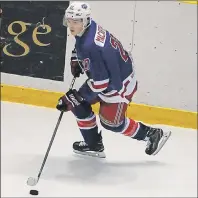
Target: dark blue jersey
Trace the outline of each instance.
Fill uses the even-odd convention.
[[[83,61],[83,66],[89,80],[85,82],[79,90],[83,97],[89,101],[90,101],[97,95],[104,100],[111,103],[118,102],[130,102],[125,98],[132,93],[136,85],[136,81],[134,76],[134,72],[132,58],[128,53],[123,47],[119,40],[114,37],[111,33],[105,30],[94,21],[92,20],[91,24],[85,32],[81,37],[76,36],[76,42],[75,46],[77,53],[78,59]]]

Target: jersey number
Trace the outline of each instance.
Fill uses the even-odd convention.
[[[128,58],[128,55],[125,51],[122,45],[119,40],[115,38],[111,33],[110,35],[110,42],[113,48],[116,49],[118,48],[120,53],[120,55],[125,62],[127,62]]]

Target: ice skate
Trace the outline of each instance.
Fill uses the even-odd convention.
[[[74,142],[73,147],[73,151],[77,154],[85,155],[93,157],[103,158],[107,157],[106,156],[104,152],[104,147],[101,139],[97,144],[91,147],[87,145],[85,141],[82,141]]]
[[[171,131],[165,132],[161,129],[159,128],[146,127],[148,131],[147,134],[146,138],[147,142],[146,151],[145,149],[146,154],[151,155],[156,155],[162,148],[168,139],[171,135]]]

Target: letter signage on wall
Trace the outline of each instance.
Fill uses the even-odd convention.
[[[64,77],[65,59],[67,36],[67,28],[62,25],[62,20],[66,9],[69,5],[69,1],[58,1],[54,2],[36,1],[6,2],[4,1],[1,5],[3,13],[2,12],[1,31],[1,36],[5,41],[1,51],[1,72],[25,76],[48,79],[59,81],[63,81]]]

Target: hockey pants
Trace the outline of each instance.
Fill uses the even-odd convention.
[[[145,134],[141,133],[138,133],[140,127],[139,123],[132,119],[130,119],[125,116],[128,104],[124,103],[106,103],[99,98],[97,99],[96,99],[94,103],[98,102],[100,103],[99,116],[100,122],[103,127],[108,130],[125,135],[138,140],[142,140],[145,138]],[[97,142],[99,141],[98,128],[97,122],[96,120],[96,116],[93,111],[91,106],[93,103],[91,104],[87,102],[87,103],[82,106],[81,105],[74,109],[72,111],[76,118],[78,126],[85,141],[89,146],[93,145]]]

